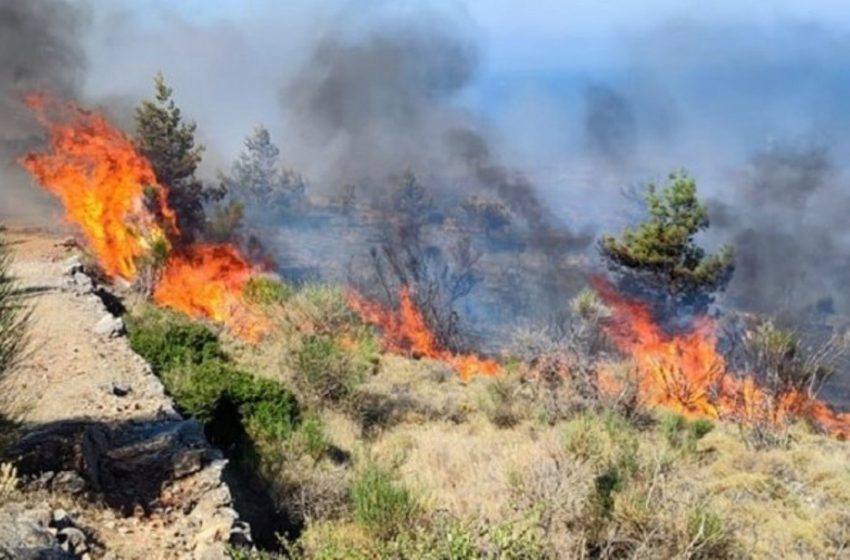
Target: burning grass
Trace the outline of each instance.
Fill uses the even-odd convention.
[[[631,357],[638,396],[646,405],[669,408],[688,417],[732,419],[747,425],[767,425],[777,428],[799,419],[810,421],[839,439],[850,439],[850,414],[836,412],[809,393],[795,387],[781,388],[771,391],[758,386],[752,373],[730,371],[723,356],[717,351],[714,321],[706,317],[698,317],[690,329],[679,333],[668,334],[653,317],[649,306],[622,296],[605,282],[597,281],[595,286],[614,313],[606,329],[619,349]],[[609,393],[619,391],[622,383],[604,371],[600,383],[602,390]]]
[[[501,374],[501,367],[497,362],[471,354],[455,353],[440,347],[424,316],[417,306],[410,288],[404,285],[399,293],[399,309],[397,313],[376,302],[367,300],[354,291],[349,291],[348,296],[349,305],[360,314],[364,322],[381,328],[384,350],[417,358],[426,358],[447,363],[455,370],[464,382],[475,376],[491,377]]]

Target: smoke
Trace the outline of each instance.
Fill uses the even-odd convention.
[[[73,5],[63,0],[8,0],[0,4],[0,120],[3,124],[0,130],[0,215],[21,219],[30,219],[43,216],[48,198],[30,187],[28,179],[15,163],[15,158],[39,141],[39,129],[22,102],[22,96],[33,91],[47,90],[69,97],[77,96],[85,68],[85,56],[80,38],[87,21],[87,11],[78,4]]]
[[[588,150],[590,154],[604,159],[606,163],[620,163],[632,158],[636,148],[637,134],[635,118],[629,102],[619,93],[609,86],[601,85],[588,85],[585,90],[585,107],[584,124]]]

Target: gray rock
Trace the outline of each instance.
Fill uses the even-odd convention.
[[[39,559],[73,559],[74,556],[63,550],[54,536],[43,522],[46,515],[49,520],[50,512],[36,509],[28,509],[19,504],[7,504],[0,505],[0,559],[32,560]]]
[[[94,333],[101,336],[116,337],[121,335],[124,331],[124,324],[122,319],[107,313],[96,324],[93,329]]]
[[[132,390],[131,386],[123,383],[113,382],[111,390],[112,390],[113,395],[120,397],[124,397],[128,395]]]
[[[92,279],[87,275],[82,272],[75,272],[72,277],[77,293],[84,294],[92,293],[94,289],[94,283]]]
[[[86,534],[76,527],[66,527],[58,532],[57,537],[56,537],[62,549],[78,556],[84,553],[88,550]]]
[[[79,256],[75,255],[68,259],[63,262],[63,275],[68,276],[73,276],[77,273],[82,273],[84,268]]]
[[[51,526],[58,531],[71,527],[74,527],[74,524],[67,512],[63,509],[57,509],[53,511],[51,522]]]
[[[202,427],[194,420],[183,420],[120,425],[112,427],[104,424],[76,421],[56,424],[30,433],[20,438],[10,451],[17,458],[20,472],[25,476],[35,476],[48,470],[56,472],[72,470],[84,479],[87,487],[102,494],[110,505],[131,509],[135,503],[146,507],[158,498],[163,485],[201,470],[211,461],[211,449],[205,439]]]
[[[74,471],[67,470],[59,473],[51,479],[50,488],[55,491],[60,491],[74,495],[83,493],[86,488],[86,482],[81,476]]]

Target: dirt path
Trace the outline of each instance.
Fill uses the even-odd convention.
[[[4,237],[12,246],[15,256],[13,270],[23,289],[29,293],[32,316],[30,351],[20,368],[4,381],[0,395],[5,410],[14,410],[21,421],[35,428],[82,421],[83,425],[118,426],[123,430],[155,421],[171,420],[175,427],[182,424],[161,384],[144,361],[130,349],[125,337],[94,333],[95,326],[108,314],[101,298],[85,287],[85,277],[76,283],[66,272],[68,262],[77,251],[64,245],[60,237],[39,233],[5,232]],[[23,495],[31,507],[65,508],[79,525],[88,531],[95,545],[89,550],[92,558],[124,559],[191,558],[225,559],[224,546],[238,516],[232,508],[230,491],[220,478],[225,463],[215,451],[209,451],[212,462],[184,477],[165,483],[153,506],[146,511],[123,511],[90,494],[70,493],[48,487],[46,491]],[[200,433],[201,445],[207,445]]]
[[[13,271],[24,289],[30,292],[33,315],[30,354],[9,385],[10,394],[22,408],[22,418],[28,422],[40,423],[77,418],[107,421],[111,420],[152,419],[174,414],[170,401],[144,361],[130,349],[125,338],[94,334],[93,329],[105,314],[100,298],[92,293],[84,294],[73,285],[70,277],[62,275],[67,261],[76,251],[61,245],[61,238],[16,234],[7,237],[15,252]],[[117,386],[119,394],[128,389],[133,397],[115,395]]]

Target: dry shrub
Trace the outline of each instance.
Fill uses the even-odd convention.
[[[565,441],[563,447],[552,451],[549,459],[514,477],[512,503],[520,510],[532,510],[538,513],[540,526],[549,544],[561,558],[727,558],[736,556],[736,546],[727,523],[711,509],[698,493],[680,480],[674,485],[670,478],[673,456],[659,451],[657,446],[641,444],[652,435],[641,432],[621,416],[612,413],[600,414],[584,413],[565,426]]]

